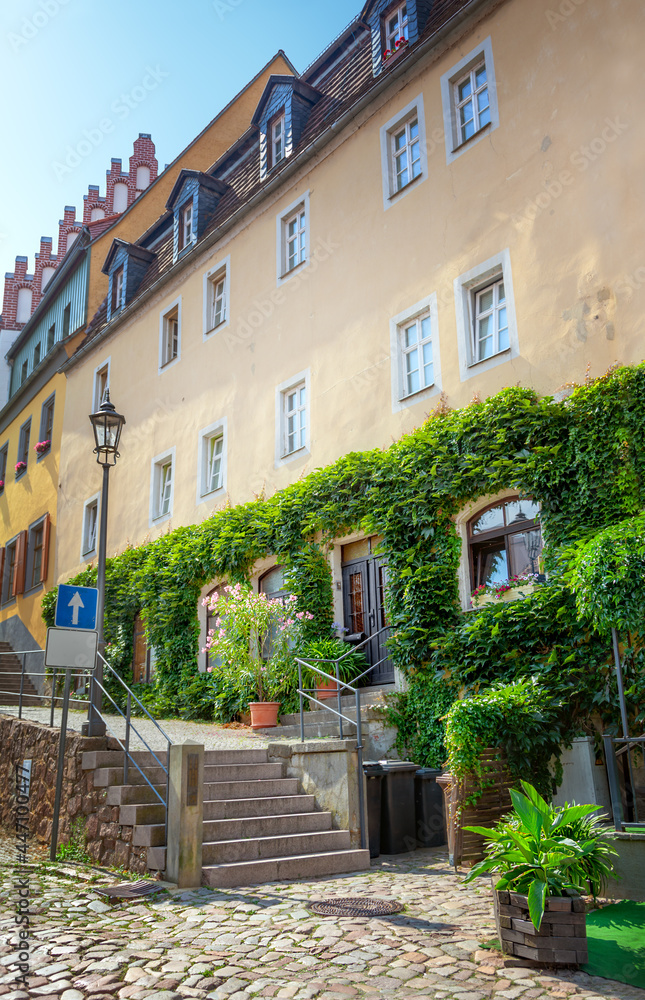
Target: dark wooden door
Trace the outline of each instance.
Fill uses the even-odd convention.
[[[386,653],[387,631],[377,636],[378,631],[387,625],[384,599],[387,569],[384,559],[371,558],[352,560],[342,565],[345,627],[352,636],[371,639],[360,648],[364,651],[370,665],[379,664],[368,676],[368,684],[385,684],[394,682],[394,668]]]

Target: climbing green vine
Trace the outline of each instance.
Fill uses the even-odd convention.
[[[563,401],[537,397],[531,389],[515,387],[459,410],[439,412],[387,449],[348,454],[277,493],[219,511],[203,523],[181,527],[148,544],[108,561],[107,638],[115,642],[123,628],[131,635],[135,615],[140,612],[156,654],[157,695],[172,703],[194,686],[203,702],[206,682],[196,677],[200,635],[197,608],[201,590],[213,580],[248,581],[258,560],[270,555],[283,566],[290,588],[314,616],[309,637],[328,634],[332,615],[332,580],[325,554],[336,538],[355,530],[380,534],[388,567],[387,602],[392,660],[409,678],[412,691],[440,675],[455,693],[535,673],[556,697],[562,696],[562,675],[574,678],[567,690],[582,715],[598,707],[612,707],[606,641],[597,636],[593,616],[582,615],[562,575],[571,566],[563,554],[602,531],[641,515],[645,503],[645,365],[615,370],[575,391]],[[453,519],[466,504],[511,487],[541,503],[546,562],[555,583],[516,605],[490,606],[463,619],[458,592],[458,568],[463,546]],[[44,618],[51,625],[56,592],[50,592],[43,601]],[[126,643],[117,667],[128,678]],[[445,688],[439,688],[437,712],[445,712]],[[90,583],[94,571],[85,571],[72,582]],[[428,736],[436,760],[439,730]],[[591,564],[579,559],[578,572],[584,575]]]

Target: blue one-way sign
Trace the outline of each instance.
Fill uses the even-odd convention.
[[[98,592],[97,588],[79,587],[67,585],[60,585],[58,589],[55,620],[56,627],[90,630],[96,630]]]

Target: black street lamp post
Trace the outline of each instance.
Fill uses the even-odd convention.
[[[104,632],[105,590],[109,471],[119,456],[118,447],[122,428],[125,423],[125,417],[117,413],[109,397],[109,390],[106,390],[105,398],[98,411],[89,417],[92,424],[95,440],[94,452],[97,456],[97,462],[103,467],[103,476],[100,509],[100,520],[97,577],[98,598],[97,610],[98,649],[95,669],[91,684],[88,720],[85,726],[88,736],[105,736],[106,727],[99,714],[102,707],[102,691],[99,685],[103,680]]]

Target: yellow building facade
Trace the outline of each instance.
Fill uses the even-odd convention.
[[[293,69],[282,53],[278,53],[257,75],[105,232],[95,237],[86,227],[54,277],[38,308],[11,347],[12,363],[10,399],[0,413],[0,587],[0,640],[15,650],[33,651],[44,648],[46,633],[41,614],[41,597],[56,581],[57,514],[62,481],[58,471],[67,379],[59,370],[83,339],[85,328],[107,292],[107,279],[101,268],[113,239],[137,237],[157,219],[180,170],[187,165],[209,166],[248,128],[251,117],[271,73],[291,74]],[[108,381],[102,381],[99,393],[91,399],[92,409],[97,409]],[[45,438],[50,445],[40,453],[33,450]],[[96,533],[96,521],[88,527],[91,535]],[[25,468],[16,472],[17,462],[24,461]],[[63,270],[73,275],[67,280]]]
[[[603,372],[613,363],[643,360],[641,229],[643,190],[632,183],[645,150],[639,111],[640,72],[637,0],[616,0],[610,16],[601,0],[552,8],[550,0],[476,0],[468,4],[366,4],[355,24],[295,83],[281,70],[265,79],[250,128],[208,171],[196,161],[176,177],[158,227],[128,235],[133,242],[113,249],[106,265],[110,290],[105,311],[65,368],[67,387],[61,455],[56,577],[64,582],[95,556],[88,533],[99,505],[100,470],[93,459],[89,421],[100,378],[108,379],[114,406],[126,416],[120,458],[111,479],[108,555],[206,518],[217,509],[277,490],[350,451],[383,447],[420,425],[436,406],[458,407],[517,383],[548,395]],[[343,616],[351,565],[372,555],[371,540],[353,536],[340,540],[332,556],[338,615]],[[141,276],[120,299],[122,269]],[[461,585],[465,607],[473,578],[465,568]],[[389,38],[405,40],[384,61]],[[256,581],[272,567],[270,560],[256,567]]]

